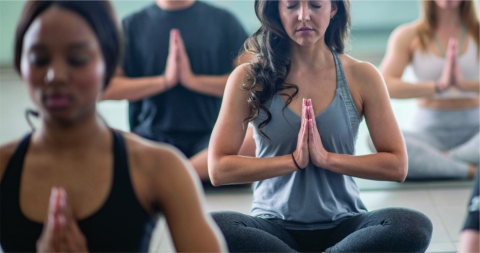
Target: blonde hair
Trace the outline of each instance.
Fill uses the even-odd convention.
[[[420,22],[417,27],[417,31],[419,42],[419,47],[421,51],[427,51],[427,43],[433,39],[435,30],[438,25],[437,19],[437,15],[435,11],[435,6],[436,4],[434,0],[423,0],[422,5],[423,9],[421,19],[420,17]],[[469,0],[464,0],[460,3],[459,10],[459,14],[461,22],[466,28],[468,34],[472,36],[476,44],[477,48],[479,47],[479,28],[480,30],[479,20],[477,12],[477,7],[475,1]],[[480,55],[480,49],[479,52]]]

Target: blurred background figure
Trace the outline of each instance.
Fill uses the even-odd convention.
[[[414,22],[402,25],[395,30],[390,37],[386,54],[380,67],[386,81],[391,98],[416,98],[419,109],[413,117],[412,131],[403,131],[407,147],[409,162],[409,168],[407,179],[472,178],[477,170],[479,155],[479,78],[480,73],[479,54],[479,22],[475,1],[449,0],[422,0],[423,11],[420,19]],[[410,82],[400,79],[407,65],[412,65],[414,80]],[[371,149],[375,151],[374,139],[370,144]]]
[[[242,26],[236,18],[228,12],[203,2],[191,0],[180,1],[158,0],[155,3],[125,18],[123,22],[126,43],[125,56],[122,66],[124,76],[115,77],[104,95],[103,99],[129,99],[129,119],[131,131],[141,136],[154,141],[168,143],[180,149],[190,160],[201,179],[208,182],[207,159],[207,148],[213,126],[218,114],[226,82],[229,74],[237,63],[237,57],[247,36]],[[254,156],[254,149],[249,154]]]
[[[31,99],[39,111],[33,115],[39,116],[39,127],[21,139],[0,146],[0,244],[6,252],[140,252],[147,251],[156,217],[165,216],[176,250],[188,252],[225,252],[224,241],[210,217],[206,215],[199,182],[191,166],[181,153],[169,145],[154,144],[135,135],[111,129],[97,112],[97,101],[108,84],[118,64],[122,46],[113,9],[109,1],[28,1],[18,22],[15,40],[15,67],[25,83]]]

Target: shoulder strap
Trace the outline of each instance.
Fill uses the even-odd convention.
[[[20,214],[19,198],[20,184],[21,176],[23,168],[25,156],[27,152],[29,145],[32,133],[25,136],[17,147],[8,164],[4,173],[3,179],[0,184],[0,203],[2,207],[1,211],[6,211],[10,214]],[[2,213],[2,217],[9,214],[2,212]],[[8,206],[8,209],[3,208],[3,206]]]
[[[341,97],[345,105],[350,120],[353,133],[356,139],[358,132],[358,130],[361,119],[360,117],[352,96],[347,84],[342,64],[340,59],[338,55],[335,51],[331,51],[334,57],[336,67],[337,85],[337,90]]]

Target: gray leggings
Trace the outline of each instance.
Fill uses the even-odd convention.
[[[417,112],[412,122],[412,130],[408,131],[403,131],[408,155],[408,170],[407,179],[431,179],[454,178],[466,178],[468,174],[468,168],[469,164],[477,164],[480,157],[479,115],[480,111],[479,108],[447,111],[418,108]],[[370,140],[368,145],[372,151],[376,150]],[[443,154],[447,151],[447,155]]]
[[[320,230],[289,230],[270,220],[251,216],[232,211],[213,212],[212,216],[225,236],[230,252],[423,252],[428,248],[432,233],[432,224],[428,217],[418,211],[402,208],[387,208],[373,211],[349,218],[333,228]]]

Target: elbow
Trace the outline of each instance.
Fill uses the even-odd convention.
[[[396,176],[394,180],[395,181],[399,183],[403,183],[405,181],[407,174],[408,169],[407,166],[403,166],[397,170]]]
[[[213,161],[217,159],[209,159],[208,166],[208,172],[210,180],[212,185],[216,187],[221,186],[223,183],[221,170],[219,165],[218,161]]]
[[[403,183],[405,180],[407,176],[408,170],[408,159],[406,155],[405,155],[401,158],[399,158],[399,161],[395,169],[395,176],[394,181],[398,182],[399,183]]]
[[[213,171],[209,168],[209,175],[211,183],[213,186],[217,187],[222,185],[221,182],[221,180],[217,173]]]

